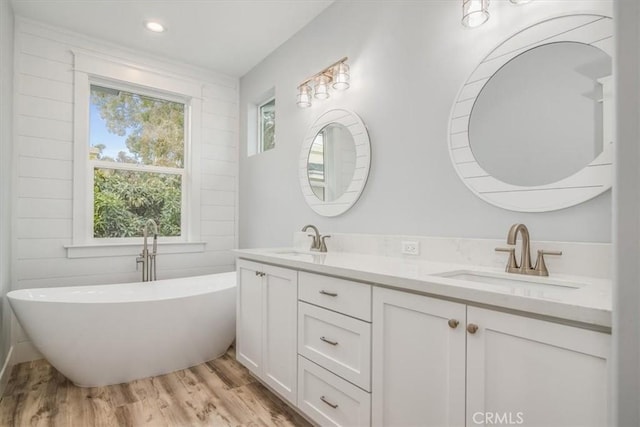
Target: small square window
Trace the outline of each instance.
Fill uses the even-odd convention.
[[[276,102],[274,98],[266,102],[259,105],[258,112],[258,152],[263,152],[271,149],[275,147],[275,108]]]

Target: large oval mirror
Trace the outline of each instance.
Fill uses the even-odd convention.
[[[560,209],[583,202],[610,188],[612,177],[613,114],[612,85],[612,20],[607,17],[592,15],[572,15],[549,20],[525,29],[503,43],[486,57],[464,85],[454,106],[450,129],[450,154],[456,170],[467,186],[480,197],[493,204],[510,210],[536,212]]]
[[[354,113],[341,109],[333,109],[320,116],[310,128],[305,138],[301,152],[300,165],[300,181],[303,194],[310,207],[319,214],[325,216],[335,216],[345,212],[357,201],[367,180],[370,163],[370,145],[367,131],[361,119]]]

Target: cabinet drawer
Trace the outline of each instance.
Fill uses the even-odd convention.
[[[305,303],[298,302],[298,353],[310,360],[364,389],[370,392],[371,342],[371,324]]]
[[[298,356],[298,406],[303,413],[322,426],[370,426],[370,394],[351,384],[301,356]]]
[[[335,311],[371,322],[371,285],[311,273],[299,272],[299,299]]]

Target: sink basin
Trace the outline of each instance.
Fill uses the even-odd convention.
[[[305,252],[293,250],[284,250],[286,251],[273,252],[274,254],[282,256],[295,258],[301,260],[312,262],[314,262],[323,258],[324,253],[319,253]]]
[[[302,256],[307,255],[311,256],[316,255],[320,255],[320,253],[316,253],[300,251],[292,250],[282,250],[284,251],[280,251],[272,252],[279,255],[292,256]]]
[[[481,284],[490,288],[505,292],[530,296],[538,296],[542,297],[551,294],[579,289],[583,284],[547,277],[531,276],[508,273],[500,273],[484,272],[469,270],[459,270],[438,274],[437,276]]]

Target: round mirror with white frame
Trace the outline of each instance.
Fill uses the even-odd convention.
[[[371,153],[368,132],[362,120],[353,112],[343,109],[333,109],[324,113],[314,122],[305,135],[301,150],[299,170],[300,185],[306,202],[317,214],[330,217],[340,215],[352,207],[361,195],[369,174]]]
[[[452,110],[449,135],[450,156],[456,171],[468,188],[485,201],[508,210],[527,212],[541,212],[561,209],[581,203],[602,193],[611,187],[613,175],[613,87],[611,66],[613,51],[613,23],[611,18],[599,15],[581,14],[554,18],[529,27],[506,40],[490,53],[473,72],[460,91]]]

